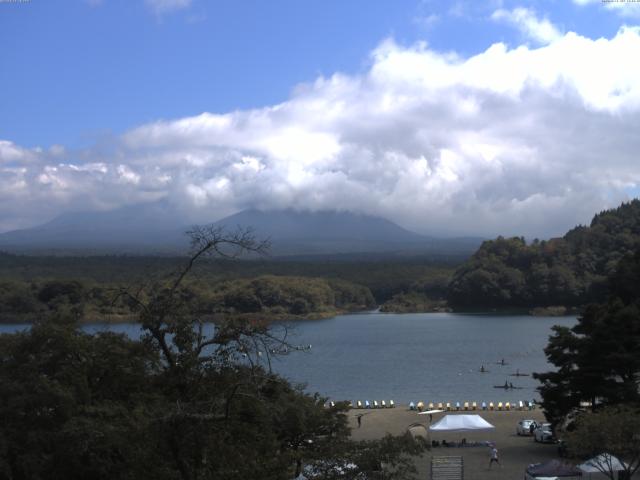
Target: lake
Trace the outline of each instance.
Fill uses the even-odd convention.
[[[338,316],[330,319],[289,323],[291,343],[313,346],[309,351],[296,351],[273,361],[273,369],[295,382],[305,382],[310,393],[316,391],[334,400],[393,400],[397,403],[424,402],[504,401],[530,400],[539,397],[536,391],[537,382],[530,377],[509,376],[517,371],[523,373],[542,372],[550,369],[543,352],[553,325],[573,326],[576,317],[541,317],[483,314],[428,313],[424,314],[388,314],[373,312]],[[105,330],[123,332],[136,339],[141,331],[137,324],[94,324],[83,327],[90,332]],[[10,332],[27,326],[23,325],[0,325],[0,332]],[[504,385],[505,381],[522,388],[515,390],[494,389],[493,385]],[[483,365],[487,373],[478,372]],[[506,365],[499,365],[503,358]]]

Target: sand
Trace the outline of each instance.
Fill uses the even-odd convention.
[[[501,466],[493,465],[489,471],[490,448],[486,447],[447,448],[443,447],[434,448],[415,461],[419,471],[419,478],[430,479],[430,456],[462,456],[464,460],[464,476],[465,480],[506,479],[522,479],[526,468],[529,464],[542,462],[558,457],[557,445],[535,443],[532,436],[516,436],[516,423],[522,419],[533,419],[539,422],[545,421],[540,408],[529,411],[503,411],[447,412],[451,414],[476,413],[496,427],[495,431],[480,432],[440,433],[431,435],[431,440],[457,442],[464,438],[469,442],[494,442],[498,450]],[[429,422],[429,415],[420,415],[404,406],[398,406],[392,409],[352,410],[348,413],[354,439],[374,439],[383,437],[387,432],[397,436],[405,433],[410,425],[418,422],[428,428]],[[358,429],[356,415],[364,413],[360,429]],[[433,423],[438,420],[446,413],[433,414]],[[420,431],[419,427],[413,431]]]

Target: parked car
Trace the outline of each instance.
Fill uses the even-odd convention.
[[[517,424],[516,431],[517,435],[531,435],[531,425],[537,423],[533,420],[529,419],[522,419],[524,420],[520,420]]]
[[[536,442],[549,443],[554,442],[554,436],[551,428],[551,424],[547,423],[544,423],[534,430],[534,439]]]

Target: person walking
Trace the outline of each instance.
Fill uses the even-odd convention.
[[[358,428],[360,428],[361,427],[363,414],[358,414],[356,418],[357,418]]]
[[[494,462],[500,466],[502,466],[501,465],[498,458],[498,451],[494,444],[491,449],[490,458],[489,469],[491,469],[492,465]]]

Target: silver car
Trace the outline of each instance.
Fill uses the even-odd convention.
[[[553,433],[551,429],[551,424],[547,423],[544,423],[534,430],[534,438],[535,442],[550,443],[554,441],[554,437]]]
[[[519,421],[517,425],[516,430],[517,435],[531,435],[532,430],[531,429],[531,425],[536,425],[535,421],[531,419],[524,419]]]

